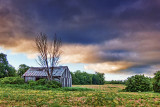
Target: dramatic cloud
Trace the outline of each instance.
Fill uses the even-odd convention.
[[[61,63],[90,63],[97,62],[101,61],[98,55],[97,56],[97,51],[99,50],[98,46],[91,45],[87,45],[86,47],[86,45],[72,44],[73,45],[69,44],[71,45],[64,45],[62,48],[63,52],[62,54]]]
[[[160,17],[159,13],[160,9],[160,0],[122,0],[124,1],[116,0],[68,0],[33,0],[35,1],[27,0],[0,0],[0,47],[12,50],[12,52],[22,53],[26,53],[29,58],[35,58],[36,54],[34,47],[34,38],[38,33],[43,32],[47,34],[50,39],[55,33],[62,38],[64,44],[62,48],[63,52],[61,60],[61,63],[82,63],[87,64],[84,69],[94,70],[98,72],[111,73],[118,73],[122,72],[129,73],[142,73],[153,74],[153,72],[159,68],[160,62],[160,47],[159,43],[160,39]]]
[[[118,71],[129,69],[128,68],[132,66],[134,64],[127,62],[105,62],[103,63],[90,64],[84,67],[86,68],[84,69],[88,70],[92,70],[103,73],[122,73]]]

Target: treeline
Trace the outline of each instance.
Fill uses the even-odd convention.
[[[90,85],[91,84],[102,85],[106,82],[105,81],[104,73],[100,73],[96,72],[95,74],[91,74],[84,72],[83,72],[79,70],[75,71],[77,72],[71,72],[72,78],[72,84],[75,85]]]
[[[119,80],[113,80],[109,81],[105,81],[105,84],[125,84],[126,83],[126,79],[125,81]]]

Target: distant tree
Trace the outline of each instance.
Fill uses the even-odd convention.
[[[79,84],[79,80],[75,77],[75,74],[71,72],[72,78],[72,84],[77,85]]]
[[[97,84],[102,85],[106,82],[105,81],[104,73],[100,73],[96,72],[97,73],[93,74],[93,79],[92,80],[93,82],[91,83],[96,84],[99,85]]]
[[[17,74],[20,76],[22,76],[30,67],[24,64],[23,64],[19,65],[19,66]]]
[[[86,72],[82,72],[79,70],[75,71],[77,72],[71,73],[72,77],[72,84],[80,85],[84,85],[95,84],[100,85],[104,84],[105,80],[104,82],[104,74],[100,73],[90,74]]]
[[[97,80],[99,80],[99,84],[102,85],[106,82],[105,81],[104,73],[97,73],[99,72],[96,73],[99,79]]]
[[[59,38],[57,38],[56,34],[53,39],[53,41],[51,38],[49,42],[47,36],[47,35],[42,33],[38,35],[35,39],[36,48],[39,54],[37,62],[40,66],[44,67],[46,72],[47,72],[48,76],[48,80],[53,80],[53,76],[52,75],[54,67],[56,67],[58,63],[61,53],[61,49],[60,51],[61,46],[62,42],[61,44],[61,39]]]
[[[11,76],[15,76],[16,75],[16,71],[14,67],[9,64],[7,60],[7,55],[2,53],[0,53],[0,78]]]
[[[113,80],[109,81],[105,81],[105,84],[125,84],[126,82],[126,80],[122,81],[123,80]]]
[[[14,76],[16,76],[16,70],[13,66],[9,65],[8,65],[7,69],[8,73],[7,73],[9,77]]]
[[[92,84],[92,75],[85,72],[81,72],[80,70],[76,70],[78,71],[74,72],[76,80],[77,80],[78,84],[84,85],[87,84]]]
[[[93,84],[99,84],[99,79],[97,75],[95,74],[93,74],[92,81]]]
[[[155,75],[153,79],[153,88],[154,92],[160,92],[160,71],[158,71],[153,75]]]

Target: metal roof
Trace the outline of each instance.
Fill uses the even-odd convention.
[[[22,76],[47,76],[47,72],[45,72],[45,68],[43,67],[32,67],[28,69]],[[60,67],[55,67],[53,72],[53,76],[62,76],[63,72],[67,69],[69,68],[66,66],[58,66]]]

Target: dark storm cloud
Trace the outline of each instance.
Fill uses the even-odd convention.
[[[24,24],[26,29],[22,29],[22,30],[26,30],[26,32],[32,32],[28,30],[34,29],[33,33],[38,32],[46,32],[50,35],[54,34],[56,31],[62,37],[65,42],[71,43],[98,43],[108,39],[112,39],[122,34],[120,32],[118,29],[116,30],[113,29],[111,24],[109,24],[110,21],[115,15],[114,11],[119,7],[123,5],[127,5],[133,3],[133,2],[126,0],[122,2],[115,0],[108,0],[110,1],[103,0],[100,2],[96,0],[92,1],[88,0],[89,1],[79,0],[76,1],[72,0],[68,1],[64,0],[36,0],[32,1],[28,0],[17,0],[13,1],[10,1],[11,8],[13,9],[12,14],[13,12],[24,20],[25,21],[20,24]],[[28,24],[31,26],[26,26],[26,24]],[[12,17],[15,17],[14,13]],[[30,35],[33,36],[33,34]]]
[[[149,23],[153,21],[155,22],[155,17],[159,22],[159,17],[158,10],[160,10],[156,0],[154,4],[149,0],[148,1],[126,0],[121,1],[119,0],[103,0],[99,1],[95,0],[75,0],[77,1],[72,0],[68,1],[64,0],[36,0],[32,1],[28,0],[15,0],[11,1],[10,5],[13,10],[7,11],[9,10],[3,10],[1,14],[5,14],[12,11],[13,17],[16,15],[23,18],[21,19],[25,22],[20,23],[25,25],[25,28],[21,30],[27,30],[24,32],[31,32],[32,28],[34,30],[33,33],[42,32],[48,32],[49,35],[53,35],[56,32],[62,37],[65,42],[71,43],[98,43],[106,40],[115,38],[119,36],[123,36],[123,30],[127,31],[133,29],[137,30],[150,28],[149,26],[155,27],[159,24],[154,25],[154,23]],[[149,25],[144,24],[146,21]],[[30,24],[27,27],[26,24]],[[33,36],[33,34],[30,35]]]
[[[147,69],[152,68],[151,66],[160,64],[160,60],[159,56],[160,52],[160,46],[158,45],[160,40],[160,13],[159,15],[160,7],[160,1],[158,0],[137,0],[0,0],[0,46],[5,48],[14,50],[16,52],[27,52],[31,53],[31,42],[37,34],[37,33],[42,32],[46,33],[50,37],[56,33],[61,37],[65,45],[66,56],[64,55],[65,59],[71,62],[78,63],[83,63],[94,64],[86,69],[102,66],[111,67],[111,69],[101,70],[104,72],[112,71],[125,70],[129,70],[135,72],[141,67],[141,71],[143,72]],[[66,48],[68,45],[69,49]]]
[[[116,0],[103,0],[99,1],[97,0],[68,0],[70,1],[62,0],[36,0],[32,1],[28,0],[14,0],[7,4],[11,6],[10,10],[2,8],[0,14],[4,16],[10,13],[13,15],[10,17],[18,17],[22,18],[19,23],[24,24],[24,28],[20,28],[24,31],[34,33],[27,36],[32,36],[38,32],[48,32],[49,35],[53,35],[56,32],[62,37],[65,42],[71,43],[98,43],[106,40],[115,38],[119,36],[123,36],[124,33],[128,31],[143,30],[154,28],[159,29],[159,21],[160,17],[159,12],[160,8],[159,7],[159,1],[155,0],[154,3],[150,0],[144,1],[145,0],[138,1],[140,0],[122,0],[124,1]],[[5,0],[1,0],[2,3]]]

